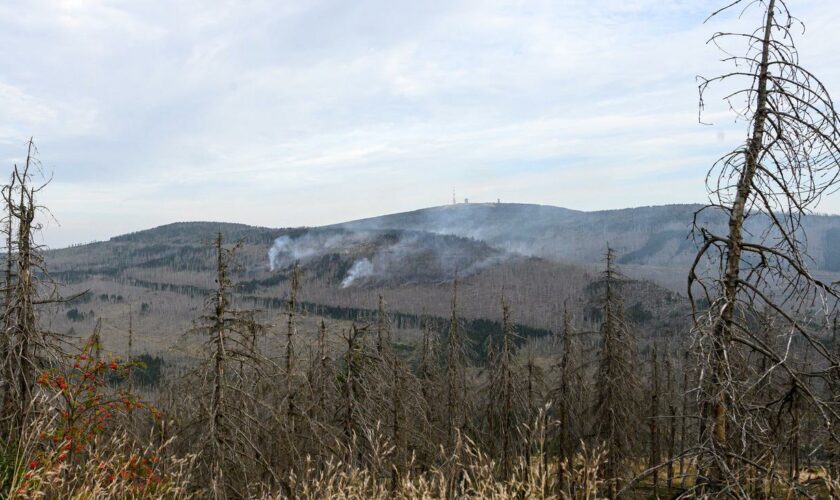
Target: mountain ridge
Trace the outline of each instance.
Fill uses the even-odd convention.
[[[499,299],[502,292],[524,326],[547,329],[556,328],[561,304],[566,303],[584,322],[596,322],[597,300],[589,288],[602,268],[607,241],[624,258],[624,272],[633,282],[627,292],[628,307],[636,313],[648,333],[675,328],[683,321],[685,272],[680,259],[692,253],[687,237],[696,205],[677,205],[585,212],[546,205],[488,203],[435,207],[319,227],[278,228],[206,221],[178,222],[117,236],[107,241],[48,251],[45,257],[52,276],[65,285],[69,294],[91,291],[85,300],[97,303],[97,311],[81,302],[65,305],[53,322],[59,331],[85,331],[94,327],[97,315],[124,322],[127,304],[137,304],[143,312],[138,323],[151,350],[171,345],[204,307],[206,291],[214,288],[214,250],[211,244],[217,231],[223,231],[226,243],[242,241],[233,278],[241,287],[236,295],[246,308],[266,309],[267,315],[282,314],[292,266],[299,263],[302,273],[300,300],[312,305],[312,311],[375,311],[379,295],[387,298],[390,312],[419,316],[429,314],[447,318],[451,304],[452,279],[459,277],[459,316],[469,320],[499,320]],[[827,220],[840,235],[840,218]]]
[[[703,204],[669,204],[591,211],[576,210],[552,205],[490,202],[442,205],[318,226],[277,228],[239,223],[204,221],[182,221],[115,236],[106,241],[115,242],[146,240],[150,241],[192,243],[207,242],[220,229],[228,241],[243,240],[256,244],[266,244],[266,253],[274,240],[284,235],[295,238],[307,233],[332,230],[355,231],[416,231],[479,240],[505,252],[575,263],[599,264],[608,245],[615,250],[621,264],[633,266],[685,269],[695,255],[696,244],[692,239],[692,220]],[[840,216],[829,214],[805,215],[804,224],[808,234],[808,249],[818,271],[840,272],[840,252],[833,250],[840,247]],[[720,214],[700,212],[701,223],[719,233],[725,230],[725,218]],[[758,227],[761,218],[752,217],[747,226]],[[50,252],[61,252],[66,249],[54,249]],[[68,248],[79,248],[87,245],[76,245]]]

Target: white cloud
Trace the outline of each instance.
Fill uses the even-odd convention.
[[[43,195],[63,224],[61,230],[51,227],[46,237],[53,245],[98,238],[174,220],[215,219],[270,225],[316,224],[446,202],[454,185],[463,196],[549,203],[587,209],[702,200],[704,170],[722,151],[743,138],[743,126],[731,123],[724,107],[711,103],[706,119],[718,123],[714,128],[698,125],[695,76],[720,71],[719,54],[704,43],[714,30],[740,25],[732,16],[701,23],[720,2],[711,0],[578,0],[397,2],[390,0],[280,2],[265,0],[203,2],[198,0],[36,0],[24,9],[0,3],[0,80],[0,159],[20,158],[23,143],[30,134],[38,139],[44,164],[55,171],[56,181]],[[804,62],[840,93],[840,72],[835,49],[840,38],[830,21],[840,16],[840,4],[827,0],[804,0],[796,6],[810,29],[800,43]],[[828,200],[821,210],[840,211],[840,202]],[[586,195],[595,186],[602,198]]]

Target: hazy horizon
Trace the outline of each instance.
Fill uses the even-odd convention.
[[[414,212],[438,209],[455,206],[472,205],[496,205],[500,203],[504,205],[532,205],[555,208],[584,213],[595,213],[672,206],[698,206],[707,204],[700,202],[668,203],[649,205],[642,205],[600,209],[580,209],[564,206],[540,203],[530,203],[511,200],[471,200],[457,199],[455,204],[450,200],[448,204],[422,206],[406,210],[379,213],[353,218],[338,219],[315,225],[292,225],[286,226],[254,224],[247,221],[199,219],[183,219],[164,221],[153,226],[142,227],[104,236],[103,238],[83,241],[74,241],[58,246],[47,246],[51,251],[81,245],[106,241],[112,238],[143,231],[180,223],[204,223],[235,224],[272,229],[280,229],[311,228],[337,226],[349,223]],[[840,216],[840,213],[832,213],[817,211],[811,215],[820,216]]]

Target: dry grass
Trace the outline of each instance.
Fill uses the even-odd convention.
[[[379,429],[370,429],[361,438],[369,452],[366,456],[358,457],[352,444],[342,449],[348,460],[333,458],[319,464],[308,456],[300,474],[289,473],[288,488],[278,492],[263,491],[262,498],[341,499],[373,499],[492,498],[595,499],[605,483],[597,476],[605,456],[599,451],[581,451],[573,460],[545,468],[540,453],[528,464],[520,458],[508,479],[500,479],[496,462],[467,438],[461,439],[453,454],[441,454],[441,464],[429,470],[420,470],[412,461],[402,477],[395,476],[391,464],[392,447]],[[18,449],[12,475],[0,497],[13,498],[56,498],[79,499],[129,498],[134,499],[169,498],[176,499],[204,497],[205,489],[193,482],[192,471],[196,457],[166,457],[167,445],[141,448],[125,435],[118,435],[94,444],[84,459],[62,457],[65,451],[62,445],[46,448],[38,438],[53,422],[41,419],[33,425]],[[562,475],[562,487],[557,481]]]
[[[508,478],[501,477],[499,464],[468,437],[460,436],[453,450],[447,452],[441,449],[435,466],[424,469],[411,458],[401,474],[393,468],[394,449],[385,431],[377,427],[368,429],[348,444],[337,444],[334,456],[324,459],[306,458],[296,472],[288,472],[281,490],[258,484],[250,485],[249,496],[267,499],[298,498],[306,500],[334,499],[437,499],[448,498],[471,499],[570,499],[593,500],[603,498],[610,484],[601,476],[607,459],[601,448],[587,449],[584,444],[571,460],[554,461],[547,458],[544,439],[547,422],[542,412],[532,426],[530,447],[532,451],[530,463],[521,457],[514,463]],[[154,442],[152,438],[139,441],[120,431],[98,437],[81,454],[68,456],[63,442],[43,441],[56,421],[45,416],[34,420],[17,447],[4,449],[2,456],[8,459],[0,498],[135,499],[169,498],[174,499],[207,498],[213,490],[211,485],[201,484],[194,472],[197,456],[172,456],[168,442],[155,446],[142,446],[137,442]],[[840,481],[821,468],[801,476],[801,487],[816,498],[840,498]],[[685,472],[689,482],[682,485],[681,472],[676,466],[672,488],[666,487],[660,474],[660,498],[675,497],[683,487],[691,488],[696,473],[694,464],[689,460]],[[654,498],[647,477],[624,494],[625,498]],[[781,484],[763,486],[768,498],[792,498],[794,494]]]
[[[461,457],[450,456],[451,461],[440,466],[424,471],[412,469],[394,482],[376,472],[375,468],[355,466],[341,460],[331,460],[320,466],[308,459],[305,471],[300,477],[293,476],[291,483],[293,497],[311,500],[327,498],[348,499],[427,499],[450,498],[477,499],[491,498],[500,499],[526,498],[541,499],[596,499],[604,483],[597,475],[603,456],[600,452],[579,453],[571,463],[564,463],[561,467],[565,480],[565,485],[562,489],[558,488],[556,472],[544,471],[536,459],[530,466],[520,460],[507,480],[499,478],[497,465],[492,459],[468,443],[464,443]],[[283,498],[279,493],[269,498]]]
[[[3,453],[10,465],[6,470],[4,491],[0,491],[0,498],[38,498],[93,499],[118,498],[143,499],[162,498],[181,499],[193,497],[194,486],[191,482],[191,474],[195,460],[195,456],[173,457],[167,454],[168,442],[158,446],[140,446],[124,432],[93,441],[80,455],[74,455],[74,450],[69,450],[64,442],[55,443],[45,442],[42,438],[54,423],[54,419],[42,417],[34,421],[17,446],[7,446]]]
[[[357,447],[353,444],[343,447],[344,460],[335,458],[320,464],[307,457],[305,467],[300,475],[292,474],[288,483],[290,496],[310,500],[327,498],[350,499],[426,499],[449,498],[476,499],[490,498],[501,499],[525,498],[534,499],[596,499],[606,483],[599,475],[606,457],[601,450],[587,450],[585,446],[571,460],[558,463],[546,460],[544,440],[546,422],[542,413],[535,419],[530,446],[534,451],[529,464],[522,456],[516,461],[509,477],[500,479],[498,463],[467,437],[459,436],[454,450],[448,453],[441,449],[437,466],[423,470],[415,465],[413,458],[401,475],[390,467],[393,448],[386,437],[377,429],[368,429],[361,438],[369,452],[364,458],[354,454]],[[284,494],[274,494],[267,498],[282,498]]]

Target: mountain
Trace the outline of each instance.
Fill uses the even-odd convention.
[[[444,325],[450,312],[452,280],[459,277],[458,314],[474,324],[478,337],[497,330],[502,293],[507,299],[523,332],[539,336],[556,327],[563,307],[569,307],[581,325],[598,325],[597,293],[591,286],[600,271],[607,243],[616,250],[628,280],[625,292],[627,308],[640,331],[650,335],[683,329],[688,314],[683,295],[687,266],[697,247],[689,234],[698,205],[677,205],[591,212],[537,205],[496,203],[443,206],[319,227],[280,229],[208,222],[182,222],[116,237],[111,240],[47,252],[45,258],[53,278],[64,284],[60,291],[66,296],[85,292],[79,299],[53,308],[49,328],[78,335],[91,331],[98,319],[115,349],[125,348],[129,305],[135,313],[136,347],[161,352],[192,341],[182,335],[203,312],[206,298],[214,286],[214,253],[210,244],[219,231],[229,243],[239,240],[236,305],[260,310],[270,323],[285,309],[292,264],[300,263],[303,277],[300,299],[306,313],[301,330],[314,330],[318,320],[326,317],[335,328],[348,328],[352,321],[364,322],[374,314],[380,295],[385,297],[399,333],[395,338],[415,339],[421,316],[431,316]],[[816,268],[831,276],[840,271],[840,216],[809,216],[803,221]],[[703,224],[718,232],[725,231],[725,217],[710,212],[700,214]],[[762,222],[758,214],[747,227],[754,230]]]
[[[497,247],[529,255],[580,262],[599,262],[607,242],[620,255],[622,263],[658,266],[690,262],[696,248],[691,238],[693,219],[703,206],[695,204],[670,205],[587,212],[542,205],[502,203],[476,203],[442,206],[336,224],[328,227],[351,229],[406,229],[473,238]],[[840,216],[822,215],[808,215],[802,221],[810,241],[809,249],[821,270],[840,271],[840,253],[834,249],[840,235]],[[726,220],[721,212],[703,211],[698,216],[701,223],[721,234],[725,228]],[[759,213],[748,220],[750,228],[757,228],[766,222]]]
[[[717,234],[725,234],[727,221],[722,211],[702,210],[703,206],[695,204],[670,205],[587,212],[543,205],[500,203],[476,203],[443,206],[347,222],[330,227],[358,230],[408,229],[439,234],[450,234],[483,241],[496,248],[526,255],[579,264],[601,264],[607,244],[615,250],[621,264],[626,265],[634,276],[650,279],[680,291],[685,285],[685,276],[698,248],[691,232],[694,220]],[[808,215],[803,218],[801,239],[807,242],[808,253],[813,260],[813,270],[831,274],[840,272],[840,216],[826,215]],[[766,215],[756,212],[747,219],[745,227],[748,233],[758,234],[767,224]]]

